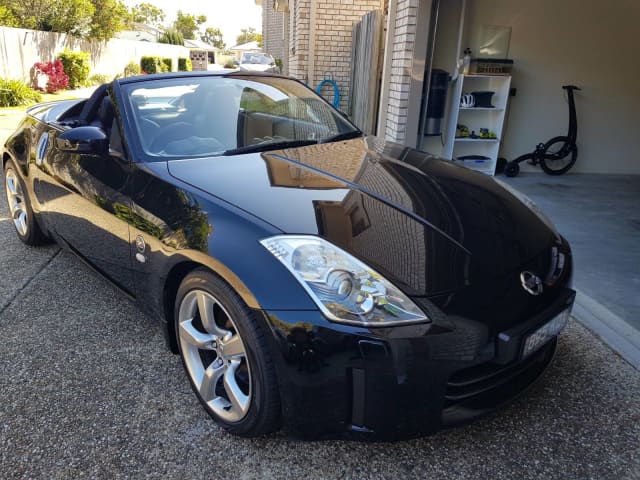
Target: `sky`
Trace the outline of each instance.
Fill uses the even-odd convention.
[[[242,28],[253,27],[257,32],[261,32],[262,26],[262,10],[260,6],[256,5],[255,0],[152,0],[125,0],[125,4],[130,7],[142,3],[150,3],[163,10],[166,14],[165,23],[169,24],[174,21],[178,10],[186,14],[198,15],[203,14],[208,18],[203,27],[217,27],[222,30],[225,42],[229,47],[235,45],[236,39]]]

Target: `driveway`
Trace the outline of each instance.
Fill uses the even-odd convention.
[[[489,418],[426,438],[394,443],[372,444],[336,441],[301,442],[278,435],[255,439],[236,438],[223,432],[207,417],[190,388],[178,358],[167,351],[157,321],[146,317],[75,258],[53,246],[42,248],[26,247],[17,240],[7,213],[3,187],[0,192],[0,339],[0,361],[0,478],[213,478],[218,479],[283,478],[334,479],[553,478],[640,479],[640,374],[576,322],[572,322],[560,339],[558,356],[544,377],[524,397]]]

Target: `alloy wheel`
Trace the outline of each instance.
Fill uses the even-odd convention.
[[[180,305],[178,323],[178,336],[185,365],[194,385],[205,403],[217,416],[228,422],[236,422],[244,418],[249,409],[251,398],[251,375],[245,347],[232,318],[220,302],[211,294],[203,290],[195,289],[186,294]]]
[[[6,172],[5,178],[5,182],[7,201],[9,207],[11,219],[13,220],[15,227],[19,234],[24,238],[28,232],[28,224],[27,209],[20,182],[13,170],[9,168]]]

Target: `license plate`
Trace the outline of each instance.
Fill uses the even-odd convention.
[[[562,312],[530,334],[525,337],[522,353],[522,358],[526,357],[538,350],[546,343],[554,337],[557,336],[566,325],[570,316],[571,308],[567,308]]]

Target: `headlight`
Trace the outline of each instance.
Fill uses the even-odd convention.
[[[549,218],[537,205],[536,203],[527,196],[521,192],[517,190],[508,184],[496,178],[493,180],[501,186],[518,199],[530,209],[556,236],[560,237],[560,235],[552,221]]]
[[[424,313],[403,293],[381,275],[354,257],[332,244],[320,238],[312,236],[287,236],[268,237],[261,242],[295,277],[305,289],[326,317],[332,321],[354,325],[380,327],[430,322]]]

